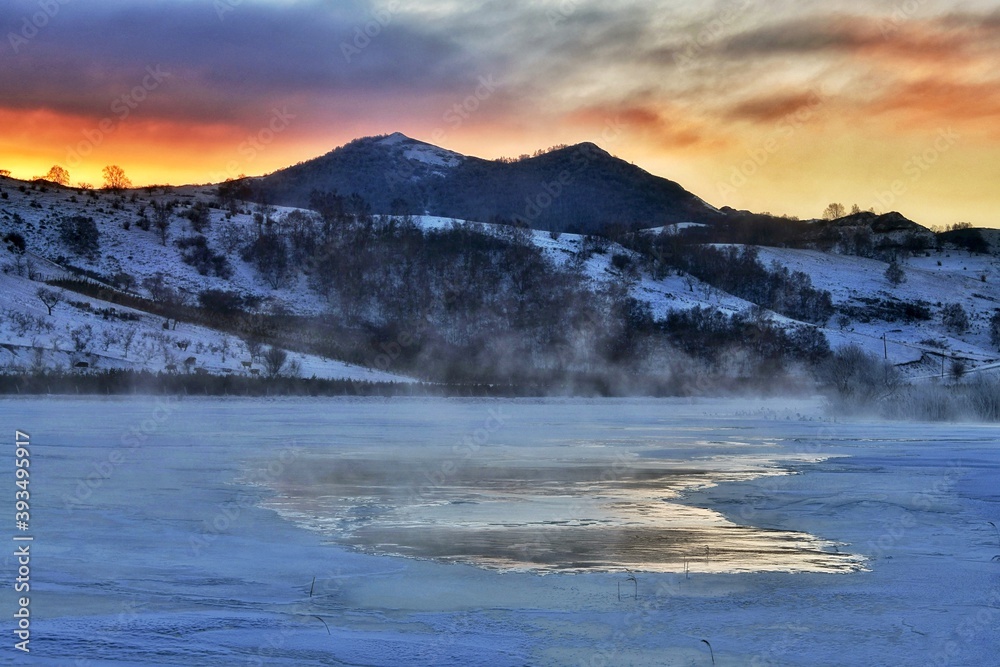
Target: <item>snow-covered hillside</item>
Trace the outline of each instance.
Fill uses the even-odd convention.
[[[801,271],[810,276],[815,286],[830,292],[837,307],[871,305],[872,299],[924,305],[932,314],[929,320],[908,322],[876,320],[865,322],[853,317],[839,323],[836,316],[825,331],[833,346],[856,343],[901,365],[925,359],[925,365],[912,369],[918,374],[929,372],[931,366],[940,366],[940,354],[963,358],[978,366],[997,361],[1000,355],[989,341],[989,319],[1000,306],[1000,259],[995,255],[974,255],[955,249],[930,252],[928,256],[918,256],[903,260],[904,282],[894,287],[885,276],[888,264],[879,260],[807,250],[762,248],[759,257],[766,263],[776,262],[794,271]],[[969,314],[969,330],[963,334],[950,330],[942,323],[942,308],[957,303]],[[937,355],[935,360],[927,359],[928,355]]]
[[[245,343],[236,337],[205,326],[171,322],[166,330],[164,318],[56,288],[62,299],[50,313],[36,293],[46,279],[80,277],[81,271],[108,276],[124,273],[130,275],[139,294],[144,280],[161,274],[165,285],[193,299],[205,289],[231,290],[260,298],[262,310],[312,314],[323,312],[323,302],[298,283],[273,290],[251,267],[234,255],[229,258],[234,273],[229,279],[203,275],[181,260],[181,252],[172,242],[162,245],[155,229],[144,231],[135,225],[142,209],[157,201],[181,200],[181,206],[215,199],[211,188],[192,187],[137,191],[124,202],[107,193],[85,193],[49,186],[46,191],[8,179],[0,179],[0,187],[7,198],[0,200],[0,238],[14,231],[26,237],[27,252],[21,256],[0,250],[0,370],[19,372],[41,369],[123,369],[255,375],[264,372],[259,359],[252,359]],[[410,383],[410,378],[307,354],[289,354],[287,369],[303,377]],[[100,253],[94,257],[72,256],[59,239],[56,220],[69,214],[92,217],[100,232]],[[253,223],[251,214],[237,214],[227,221],[222,211],[210,209],[212,219],[206,233],[213,247],[221,247],[225,234],[249,234]],[[171,239],[191,234],[189,221],[175,217],[170,228]]]
[[[433,145],[411,139],[397,132],[375,142],[384,146],[404,146],[403,155],[410,160],[415,160],[431,166],[445,169],[457,166],[466,158],[462,155]],[[437,171],[438,176],[444,172]]]
[[[903,303],[925,303],[931,319],[907,322],[834,316],[822,329],[834,349],[854,343],[901,366],[909,376],[925,376],[940,372],[942,356],[963,358],[972,368],[992,369],[1000,359],[1000,352],[989,343],[989,319],[1000,306],[1000,256],[976,255],[957,249],[930,252],[928,256],[911,257],[902,263],[906,281],[895,287],[884,277],[888,264],[880,260],[809,250],[763,247],[758,249],[761,261],[767,265],[774,263],[807,274],[816,288],[829,291],[836,306],[864,308],[874,300]],[[728,314],[746,312],[755,305],[714,287],[690,275],[672,274],[660,280],[645,273],[629,284],[634,297],[649,304],[655,318],[664,318],[669,311],[696,308],[716,308]],[[616,253],[635,257],[634,253],[611,242],[603,252],[591,254],[582,265],[583,273],[595,288],[622,279],[621,273],[611,262]],[[531,239],[559,264],[568,265],[583,249],[585,237],[573,234],[554,235],[535,230]],[[943,306],[960,303],[970,316],[969,331],[958,334],[943,326],[941,312]],[[440,217],[423,217],[416,220],[423,228],[441,228],[453,222]],[[694,223],[682,223],[646,231],[671,234]],[[771,312],[772,321],[793,326],[805,324]]]
[[[8,274],[0,274],[0,369],[9,372],[27,372],[43,369],[70,370],[90,370],[123,369],[221,374],[258,375],[264,371],[259,359],[252,359],[246,344],[237,337],[206,327],[181,322],[164,327],[164,318],[60,289],[63,300],[54,307],[51,316],[36,294],[39,284],[26,278]],[[290,354],[287,369],[302,377],[382,382],[411,382],[409,378],[307,354]]]
[[[184,261],[175,241],[196,234],[191,222],[182,215],[198,203],[215,204],[217,191],[212,185],[132,190],[122,196],[0,178],[0,238],[13,232],[24,236],[27,252],[22,255],[0,248],[0,368],[23,370],[42,367],[133,368],[224,373],[248,373],[249,352],[242,340],[211,328],[183,323],[165,330],[163,318],[66,292],[51,314],[36,294],[43,280],[68,277],[125,275],[131,291],[148,297],[148,280],[154,279],[193,302],[207,289],[232,291],[252,299],[262,313],[316,315],[330,312],[329,303],[308,288],[303,272],[292,271],[292,278],[276,289],[234,250],[254,235],[257,227],[250,203],[234,214],[210,207],[204,233],[211,251],[227,257],[231,276],[204,275]],[[807,250],[759,248],[761,261],[808,274],[814,286],[830,292],[838,312],[821,328],[834,348],[854,343],[904,366],[911,377],[928,376],[940,372],[944,357],[963,357],[973,368],[991,367],[1000,357],[990,343],[989,319],[1000,306],[1000,259],[994,255],[974,255],[952,248],[904,260],[905,282],[894,287],[885,277],[886,263],[872,259]],[[649,304],[653,318],[663,319],[672,311],[703,307],[732,314],[750,311],[754,304],[677,271],[660,280],[639,269],[639,255],[614,243],[574,235],[534,231],[529,238],[557,264],[577,271],[593,290],[613,283],[627,287],[635,298]],[[307,355],[291,356],[303,377],[401,380],[398,376]],[[60,237],[59,221],[72,215],[92,218],[99,233],[99,250],[91,256],[74,253]],[[165,243],[155,227],[145,230],[138,223],[155,205],[170,201],[176,204]],[[949,330],[942,321],[942,308],[958,303],[969,313],[970,327],[964,332]],[[424,230],[444,228],[455,220],[424,215],[414,220]],[[921,309],[925,317],[907,321],[889,314],[907,303]],[[419,157],[444,167],[452,157],[431,151]],[[297,209],[279,208],[270,213],[279,231],[284,217]],[[791,327],[804,324],[770,312],[771,321]],[[649,232],[676,234],[684,223]],[[498,227],[481,223],[482,231],[501,234]],[[628,269],[621,269],[623,257],[633,260]],[[398,141],[394,134],[382,142]]]

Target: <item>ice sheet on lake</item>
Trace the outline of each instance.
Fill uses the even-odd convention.
[[[268,481],[275,494],[264,504],[293,522],[366,552],[466,563],[495,569],[543,572],[631,570],[662,572],[848,572],[863,568],[863,559],[841,551],[843,546],[803,533],[736,524],[717,512],[683,502],[685,492],[715,485],[790,474],[786,464],[816,462],[816,456],[780,454],[772,440],[748,441],[740,430],[688,431],[647,420],[607,429],[589,427],[588,435],[537,424],[505,429],[481,447],[445,447],[433,442],[407,447],[411,435],[407,426],[398,429],[380,428],[369,443],[355,442],[346,448],[334,438],[326,447],[314,448]]]

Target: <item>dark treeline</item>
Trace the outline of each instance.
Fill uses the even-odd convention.
[[[830,346],[820,330],[811,326],[802,326],[789,329],[773,326],[760,311],[754,313],[728,315],[716,309],[696,307],[690,310],[672,312],[661,326],[675,344],[690,355],[716,363],[726,358],[752,360],[775,371],[790,357],[814,365],[830,356]]]
[[[735,395],[802,388],[802,380],[793,378],[774,379],[748,378],[697,377],[690,372],[669,378],[651,376],[623,385],[603,374],[536,374],[505,383],[400,383],[311,378],[223,376],[162,373],[116,369],[97,372],[57,372],[0,374],[0,395],[53,396],[82,395],[139,396],[144,395],[262,397],[508,397],[590,396],[597,397],[635,396],[670,397],[727,393]]]
[[[628,346],[637,306],[623,290],[607,289],[595,294],[585,289],[578,269],[557,267],[531,241],[528,230],[510,225],[489,231],[478,224],[458,223],[436,230],[421,230],[409,218],[356,215],[333,194],[314,197],[317,216],[298,216],[284,233],[293,265],[303,268],[309,287],[326,300],[331,316],[357,330],[377,332],[379,338],[399,342],[397,364],[439,381],[456,382],[487,378],[502,381],[540,370],[547,372],[589,373],[628,359],[636,360],[636,350]]]
[[[830,315],[829,294],[813,289],[807,277],[779,267],[764,267],[753,250],[721,249],[684,241],[683,246],[671,247],[673,237],[632,234],[624,241],[645,258],[645,268],[626,255],[612,256],[613,280],[595,284],[582,271],[589,254],[608,252],[608,240],[589,236],[582,251],[559,265],[532,241],[530,230],[513,224],[494,226],[455,222],[438,229],[421,229],[407,216],[374,216],[362,198],[314,191],[310,210],[278,216],[264,203],[255,205],[254,226],[235,241],[229,254],[249,263],[272,287],[305,285],[326,303],[323,315],[305,317],[261,308],[261,297],[212,288],[195,295],[180,293],[160,274],[142,281],[149,298],[91,281],[57,281],[57,285],[164,317],[164,326],[174,327],[178,321],[208,325],[258,346],[262,344],[316,354],[449,385],[486,383],[548,387],[552,392],[681,394],[728,387],[812,365],[829,351],[820,332],[810,326],[790,330],[769,320],[763,311],[734,315],[700,311],[655,319],[648,304],[630,295],[642,267],[657,275],[679,270],[762,306],[810,323],[823,323]]]
[[[809,249],[846,254],[889,261],[903,257],[918,255],[952,246],[973,254],[988,254],[991,250],[990,244],[979,230],[966,223],[958,223],[944,230],[934,232],[908,219],[896,212],[877,214],[870,211],[857,211],[836,219],[806,220],[723,208],[721,216],[704,226],[687,229],[682,234],[690,243],[711,244],[732,244]]]
[[[0,394],[52,394],[56,395],[89,394],[121,395],[132,394],[168,394],[256,396],[276,395],[323,396],[355,395],[364,396],[429,395],[436,391],[431,385],[339,380],[309,379],[284,377],[264,378],[225,375],[175,374],[116,369],[107,371],[79,373],[49,372],[29,374],[0,374]]]
[[[654,397],[688,396],[708,394],[777,391],[796,386],[796,380],[787,377],[783,383],[759,378],[727,378],[703,376],[696,378],[690,373],[678,374],[673,377],[645,377],[623,384],[604,374],[544,373],[538,372],[503,383],[472,382],[460,383],[401,383],[332,379],[162,373],[117,369],[95,372],[52,372],[0,374],[0,395],[166,395],[256,397],[521,397],[574,396],[607,397],[640,395]]]
[[[503,397],[545,395],[549,388],[537,383],[509,384],[472,383],[460,385],[378,382],[356,380],[279,377],[252,377],[229,375],[176,374],[116,369],[97,372],[48,372],[29,374],[0,374],[0,394],[47,395],[133,395],[248,396],[253,397],[276,396],[351,396],[368,397],[372,396]],[[596,381],[590,383],[582,381],[581,386],[589,385],[599,394],[602,386]]]
[[[531,240],[530,230],[514,225],[487,228],[473,223],[454,223],[437,230],[421,230],[407,216],[373,217],[353,200],[330,193],[313,193],[312,202],[316,215],[294,214],[264,230],[252,245],[268,234],[267,246],[285,248],[288,267],[301,267],[311,288],[326,299],[331,313],[351,328],[379,333],[383,340],[406,340],[406,351],[399,350],[396,367],[447,383],[488,379],[507,381],[541,372],[552,379],[575,373],[614,376],[612,384],[647,383],[643,378],[669,375],[687,355],[715,365],[720,355],[690,340],[706,335],[700,328],[669,319],[655,322],[648,305],[630,296],[628,286],[638,276],[628,262],[614,264],[619,278],[594,292],[581,271],[586,253],[559,267]],[[748,300],[808,322],[822,323],[833,314],[829,294],[813,289],[807,276],[778,267],[764,268],[753,252],[691,247],[675,266]],[[749,365],[766,364],[770,369],[796,362],[812,363],[823,350],[812,342],[804,348],[764,317],[756,317],[751,325],[739,317],[713,322],[713,332],[725,330],[733,344],[753,334],[756,340],[775,340],[776,344],[751,346],[741,352]],[[595,238],[590,252],[604,251]]]
[[[676,271],[689,274],[714,287],[762,307],[801,321],[819,325],[825,324],[835,312],[830,292],[814,288],[808,275],[801,272],[792,272],[780,265],[765,266],[760,260],[758,250],[753,247],[718,247],[701,243],[697,235],[679,234],[631,234],[623,241],[645,256],[653,276],[661,278]]]

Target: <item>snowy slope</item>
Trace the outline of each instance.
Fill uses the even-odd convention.
[[[631,287],[634,298],[649,303],[654,317],[663,318],[672,310],[684,310],[696,307],[716,307],[730,314],[746,311],[754,305],[749,302],[720,291],[693,277],[684,275],[672,275],[660,280],[643,273]],[[593,253],[579,265],[574,259],[583,252],[584,236],[576,234],[563,233],[554,238],[549,232],[534,230],[531,234],[532,242],[542,250],[558,266],[567,267],[577,265],[591,288],[599,289],[610,283],[622,281],[621,273],[612,266],[612,256],[621,254],[637,258],[634,252],[614,243],[609,243],[605,252]],[[422,229],[441,229],[460,221],[434,216],[420,216],[414,220]],[[485,231],[496,231],[497,225],[485,223],[473,223]]]
[[[316,314],[324,311],[324,303],[300,283],[274,290],[237,256],[229,256],[234,275],[229,279],[202,275],[181,260],[181,253],[170,240],[192,234],[188,220],[174,217],[167,246],[162,245],[155,230],[143,231],[134,224],[141,208],[152,201],[181,200],[180,211],[197,201],[213,201],[212,187],[171,188],[169,192],[136,190],[136,202],[127,194],[124,205],[107,193],[96,193],[97,197],[51,186],[44,192],[28,188],[22,193],[16,180],[0,179],[0,187],[8,198],[0,200],[0,237],[15,230],[26,237],[28,251],[22,263],[35,271],[37,280],[73,277],[73,273],[46,259],[65,255],[73,267],[109,276],[124,270],[140,284],[145,279],[162,273],[165,284],[192,298],[205,289],[235,290],[245,295],[260,295],[264,309],[285,308],[298,314]],[[50,316],[35,292],[44,284],[17,273],[13,254],[0,250],[0,367],[17,372],[41,367],[67,369],[83,363],[92,369],[124,368],[149,371],[186,370],[217,374],[262,372],[260,363],[244,366],[251,359],[243,342],[230,335],[205,327],[181,323],[172,330],[163,330],[163,318],[62,290],[63,299]],[[296,362],[301,377],[407,382],[412,379],[310,355],[290,354],[289,363]],[[63,214],[92,217],[100,232],[100,255],[93,260],[71,255],[59,239],[56,222]],[[239,214],[227,222],[222,211],[211,209],[212,221],[207,234],[211,247],[219,248],[228,223],[249,235],[253,223],[251,214]],[[112,309],[138,319],[106,318],[94,311]],[[124,339],[132,329],[133,338],[126,354]],[[68,305],[70,301],[89,304],[89,308]],[[86,344],[78,352],[74,336]],[[289,209],[278,209],[278,217]]]
[[[968,359],[978,365],[997,360],[1000,356],[989,340],[988,320],[1000,305],[1000,258],[993,256],[973,256],[957,250],[932,251],[929,257],[915,257],[904,260],[902,266],[906,275],[906,282],[893,287],[884,276],[888,264],[879,260],[807,250],[760,248],[760,259],[767,264],[774,262],[809,275],[815,287],[830,291],[835,305],[860,305],[863,299],[874,298],[907,302],[925,302],[931,311],[932,319],[913,323],[876,321],[868,323],[852,321],[843,329],[834,321],[829,324],[827,335],[833,344],[856,343],[878,354],[887,352],[881,337],[886,334],[889,358],[898,364],[920,359],[925,353],[946,353]],[[941,322],[941,307],[954,303],[960,303],[970,316],[970,331],[959,335],[948,331]]]
[[[1000,259],[994,256],[970,256],[966,253],[952,250],[907,260],[904,265],[907,281],[895,288],[884,277],[887,264],[878,260],[815,251],[759,247],[761,261],[766,265],[775,263],[809,275],[816,289],[830,290],[835,306],[865,305],[859,299],[880,299],[927,303],[932,313],[932,320],[911,323],[876,321],[867,323],[853,320],[842,328],[836,315],[822,330],[834,348],[854,344],[879,355],[887,354],[892,363],[905,364],[910,375],[926,375],[939,369],[941,352],[969,360],[974,368],[1000,360],[1000,353],[989,344],[988,319],[1000,305],[1000,294],[995,286],[1000,284]],[[691,276],[674,274],[658,280],[644,272],[630,287],[634,297],[649,304],[654,317],[663,319],[670,311],[704,307],[717,308],[729,314],[747,312],[754,304],[717,289]],[[548,232],[534,231],[532,241],[559,265],[570,266],[585,242],[581,235],[563,234],[554,239]],[[591,255],[580,267],[593,288],[623,279],[610,261],[615,254],[635,255],[631,251],[611,243],[605,252]],[[961,303],[970,315],[971,327],[968,333],[956,336],[943,326],[940,315],[941,308],[948,303]],[[424,229],[445,227],[454,221],[437,217],[421,217],[416,220]],[[772,321],[793,326],[805,324],[771,312]],[[490,230],[494,226],[482,224],[481,229]],[[883,344],[882,335],[886,334],[887,344]]]
[[[262,373],[260,362],[253,362],[244,342],[231,335],[205,327],[181,322],[167,331],[163,328],[164,318],[63,290],[55,290],[63,295],[64,301],[56,305],[51,316],[36,294],[39,284],[22,277],[0,273],[0,369],[16,372],[30,371],[39,367],[69,371],[80,363],[93,370],[124,369],[176,372],[184,371],[247,375]],[[287,361],[297,363],[301,377],[388,382],[411,382],[409,378],[310,355],[293,353]],[[131,319],[108,318],[97,312],[111,309]],[[76,340],[84,341],[82,346],[76,345]]]
[[[163,273],[167,285],[193,296],[205,289],[234,289],[243,293],[260,295],[273,305],[281,304],[296,312],[307,314],[322,312],[324,303],[299,285],[291,285],[275,290],[259,277],[251,267],[232,254],[228,257],[235,274],[229,279],[201,275],[181,260],[181,252],[174,244],[174,240],[194,234],[188,220],[175,216],[169,228],[167,245],[162,245],[155,227],[145,232],[135,224],[143,207],[149,215],[151,202],[180,201],[176,214],[182,212],[198,201],[215,201],[214,187],[173,187],[166,193],[157,187],[151,194],[146,190],[134,190],[136,200],[132,202],[132,193],[126,195],[124,203],[115,208],[117,198],[104,192],[96,193],[96,197],[50,186],[47,192],[29,190],[24,193],[6,184],[18,182],[0,178],[0,186],[9,198],[0,202],[0,236],[10,231],[19,231],[27,238],[29,251],[39,256],[53,258],[64,255],[72,266],[110,276],[122,270],[130,274],[139,282],[157,273]],[[59,239],[57,220],[64,215],[80,215],[93,218],[100,232],[100,256],[94,261],[72,255]],[[210,209],[212,221],[206,234],[211,248],[221,252],[223,245],[221,240],[229,223],[248,236],[254,227],[251,213],[240,213],[227,222],[223,211]],[[17,224],[11,219],[14,213],[19,214],[25,223]],[[293,209],[277,208],[277,217]]]
[[[436,146],[412,139],[401,133],[397,132],[376,142],[384,146],[399,146],[403,148],[403,154],[406,158],[445,170],[459,165],[465,160],[465,156]],[[434,174],[443,175],[443,171],[435,169]]]
[[[309,315],[325,313],[327,304],[308,289],[301,274],[280,289],[273,289],[240,256],[227,255],[234,274],[228,279],[202,275],[181,260],[181,252],[171,241],[192,234],[188,220],[175,216],[165,247],[154,229],[146,232],[134,225],[144,207],[148,210],[152,202],[179,201],[178,213],[197,202],[214,202],[215,190],[211,185],[129,191],[122,199],[106,193],[86,193],[49,186],[45,192],[33,185],[0,178],[0,188],[8,199],[0,199],[0,235],[17,230],[25,235],[34,269],[42,279],[63,276],[62,268],[43,259],[65,255],[74,267],[108,276],[125,270],[138,282],[161,273],[166,284],[194,298],[208,288],[231,290],[261,298],[263,310]],[[1000,305],[1000,260],[994,256],[971,256],[955,249],[905,260],[906,282],[894,288],[884,277],[886,263],[877,260],[805,250],[760,248],[760,260],[807,273],[816,287],[830,291],[837,307],[858,308],[873,300],[922,303],[932,312],[931,320],[908,323],[834,318],[822,329],[834,348],[854,343],[906,366],[910,375],[928,375],[940,368],[942,353],[968,359],[973,366],[987,366],[1000,360],[989,340],[988,319]],[[681,273],[656,280],[645,272],[624,277],[611,263],[614,255],[636,256],[613,242],[581,259],[586,240],[581,235],[534,231],[530,237],[556,264],[578,271],[585,283],[595,290],[614,283],[627,285],[635,298],[648,303],[654,318],[665,318],[670,311],[710,306],[731,314],[748,311],[754,305]],[[70,332],[87,323],[95,328],[98,341],[108,328],[84,312],[62,304],[54,315],[53,330],[37,336],[12,330],[9,316],[0,328],[0,342],[29,349],[34,338],[49,351],[64,348]],[[64,215],[92,216],[100,231],[101,254],[93,260],[72,256],[58,237],[57,220]],[[183,333],[200,349],[197,364],[210,372],[240,371],[228,354],[223,361],[222,347],[231,352],[236,343],[208,330]],[[213,250],[222,253],[233,235],[248,237],[256,229],[249,205],[229,220],[223,211],[210,209],[212,220],[206,235]],[[45,310],[33,295],[36,285],[11,274],[5,276],[0,308],[37,316]],[[456,155],[392,134],[380,141],[410,151],[430,164],[448,168]],[[958,336],[946,330],[940,320],[942,306],[959,302],[971,316],[971,330]],[[304,374],[328,377],[352,371],[301,358]],[[415,221],[423,230],[445,228],[455,220],[421,215]],[[141,340],[163,335],[158,322],[142,323]],[[135,363],[110,343],[107,356],[129,367]],[[791,326],[802,324],[771,312],[773,321]],[[10,266],[14,257],[0,249],[0,266]],[[160,367],[178,363],[163,351]],[[670,234],[691,223],[683,223],[657,231]],[[100,366],[105,349],[98,348],[93,361]],[[274,215],[279,219],[295,209],[279,208]],[[476,223],[479,230],[497,231],[494,225]],[[54,353],[64,367],[72,360]],[[22,367],[24,360],[5,359]],[[143,367],[157,367],[149,359]],[[177,355],[182,363],[189,355]]]

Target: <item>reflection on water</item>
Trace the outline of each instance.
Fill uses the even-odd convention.
[[[466,563],[497,569],[522,569],[540,572],[613,570],[719,572],[774,571],[848,572],[861,568],[861,558],[838,552],[838,546],[803,533],[762,529],[734,524],[715,511],[683,504],[684,491],[721,483],[789,473],[761,454],[735,455],[668,460],[648,455],[574,460],[562,449],[557,460],[547,460],[537,451],[525,458],[480,455],[460,462],[394,452],[392,460],[361,457],[356,449],[351,455],[305,456],[287,468],[272,487],[276,494],[267,505],[298,524],[323,533],[335,541],[370,552]]]

